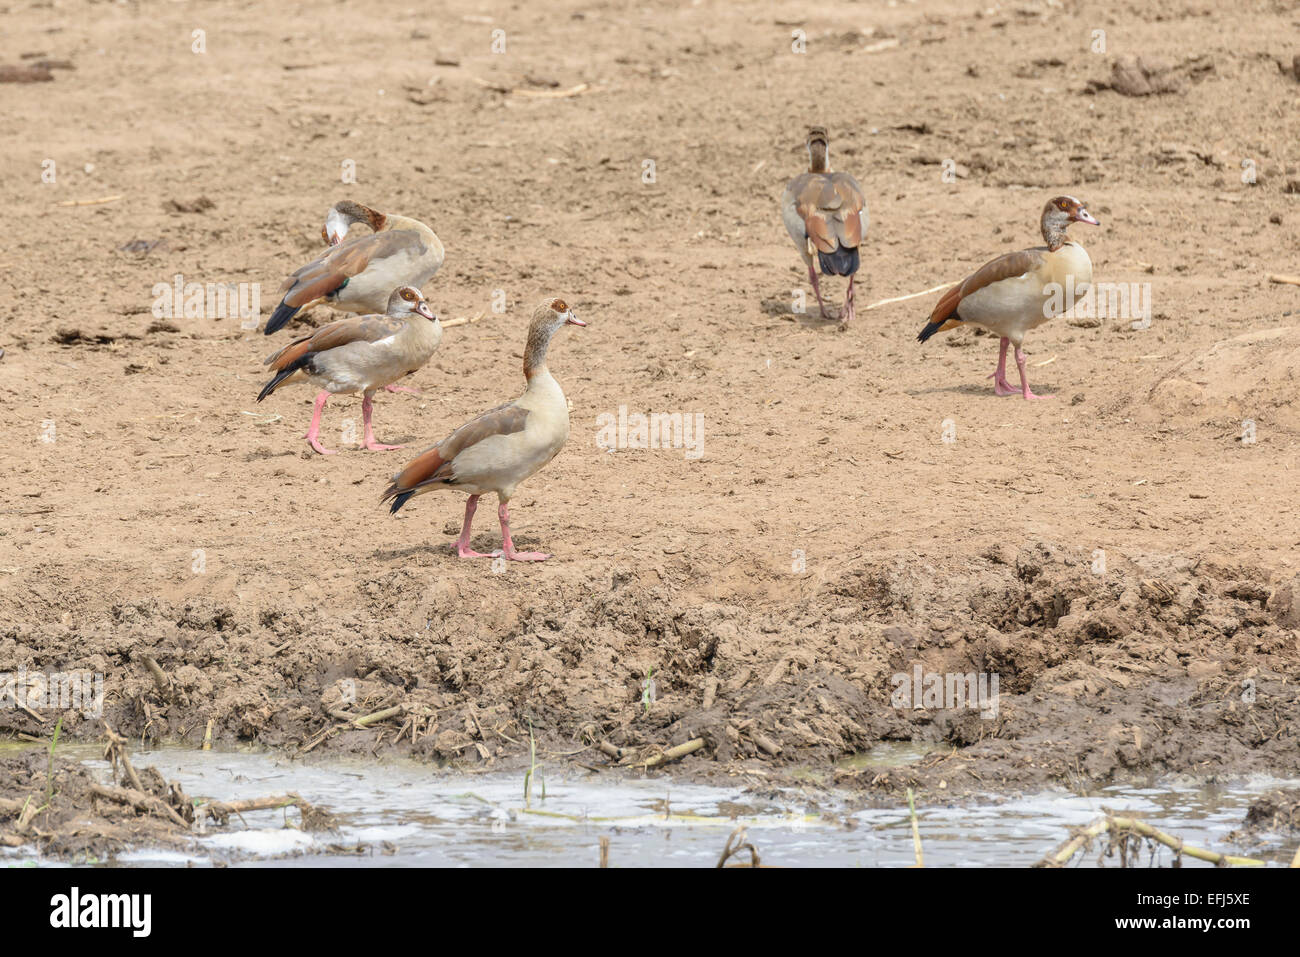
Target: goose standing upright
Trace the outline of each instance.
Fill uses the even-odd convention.
[[[310,335],[296,340],[264,360],[276,373],[257,396],[260,402],[286,383],[309,381],[321,389],[316,398],[313,416],[306,438],[313,449],[320,454],[334,454],[319,443],[320,419],[330,394],[361,391],[364,428],[363,448],[379,452],[402,447],[376,443],[371,420],[373,392],[421,368],[439,347],[443,328],[418,289],[404,285],[392,291],[385,314],[344,318],[322,327]]]
[[[586,326],[561,299],[554,298],[541,302],[534,311],[529,328],[524,359],[525,391],[518,399],[480,414],[407,464],[383,493],[381,502],[391,502],[390,513],[395,513],[413,497],[436,489],[453,488],[469,493],[461,532],[456,544],[456,554],[462,558],[495,557],[502,554],[507,560],[540,561],[551,557],[541,552],[516,552],[510,533],[507,503],[519,484],[547,464],[560,451],[570,433],[566,397],[546,366],[547,349],[553,334],[566,324]],[[499,501],[498,513],[504,549],[486,555],[469,548],[472,521],[480,495],[495,491]]]
[[[282,299],[263,330],[267,336],[279,330],[302,308],[321,298],[336,308],[353,313],[381,313],[395,287],[409,285],[419,289],[433,277],[445,260],[445,249],[433,230],[414,218],[382,213],[352,201],[341,201],[329,210],[321,235],[331,248],[286,278],[278,291]],[[366,222],[374,231],[370,234],[346,238],[351,225]]]
[[[1002,396],[1020,393],[1025,400],[1051,397],[1032,394],[1026,376],[1026,360],[1021,347],[1026,333],[1074,305],[1069,299],[1085,296],[1091,284],[1092,263],[1084,247],[1068,238],[1065,231],[1072,222],[1100,225],[1080,200],[1070,196],[1059,196],[1046,203],[1039,223],[1046,245],[1012,252],[994,259],[948,290],[940,299],[917,338],[923,343],[936,333],[970,322],[1000,337],[1000,355],[997,370],[988,377],[995,379],[995,394]],[[1013,345],[1022,388],[1016,390],[1005,380],[1007,345]]]
[[[815,127],[809,131],[806,143],[810,161],[809,171],[796,177],[787,185],[782,200],[782,218],[805,263],[823,318],[828,318],[821,294],[813,257],[815,252],[823,275],[848,276],[848,283],[844,305],[840,319],[840,328],[844,328],[854,317],[854,278],[860,264],[859,246],[869,226],[869,216],[861,188],[852,176],[843,172],[832,172],[829,165],[828,137],[825,128]]]

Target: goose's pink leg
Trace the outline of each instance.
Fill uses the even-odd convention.
[[[479,495],[471,495],[467,500],[462,531],[457,541],[456,546],[457,555],[462,558],[472,558],[495,557],[501,554],[500,552],[489,553],[480,553],[473,550],[469,547],[470,535],[473,516],[477,506]]]
[[[1026,376],[1026,359],[1021,349],[1017,347],[1015,350],[1015,357],[1019,371],[1023,398],[1027,400],[1035,399],[1052,398],[1048,395],[1041,396],[1032,393],[1028,384]]]
[[[367,392],[363,394],[362,406],[364,431],[363,446],[366,450],[379,451],[401,449],[402,445],[386,445],[377,443],[373,433],[372,420],[372,411],[373,407],[371,393]]]
[[[809,264],[809,275],[812,286],[819,305],[820,314],[822,318],[832,318],[827,313],[821,295],[819,285],[819,281],[813,265]]]
[[[323,390],[318,393],[315,401],[313,415],[306,438],[312,448],[321,455],[335,454],[335,450],[326,449],[319,442],[320,421],[324,407],[331,393]]]
[[[503,554],[507,560],[530,561],[542,561],[552,557],[548,554],[539,552],[519,552],[515,551],[510,533],[508,521],[508,510],[505,503],[500,503],[498,513],[501,526],[503,541]]]
[[[999,361],[996,371],[988,376],[995,379],[995,393],[1000,396],[1016,394],[1019,390],[1014,389],[1006,379],[1006,363],[1009,339],[1003,336],[1000,341],[1000,348]]]
[[[855,305],[854,276],[850,274],[849,278],[845,301],[839,325],[840,330],[844,328],[851,322],[855,315]]]

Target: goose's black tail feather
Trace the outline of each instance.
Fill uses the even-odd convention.
[[[917,341],[924,343],[936,333],[939,331],[944,323],[928,322],[926,326],[921,331],[917,337]]]
[[[283,327],[291,319],[295,316],[300,307],[295,306],[288,306],[283,300],[275,310],[265,326],[264,334],[269,335],[274,333]]]
[[[859,267],[860,261],[859,250],[855,248],[847,248],[841,245],[833,253],[818,252],[819,261],[823,275],[830,275],[849,276],[855,274]]]
[[[274,378],[265,385],[257,397],[258,403],[275,391],[278,385],[298,371],[308,366],[315,354],[311,353],[306,353],[277,373]]]
[[[395,486],[391,486],[381,500],[381,502],[391,496],[390,514],[394,514],[400,510],[415,493],[414,490],[393,494],[396,490]]]

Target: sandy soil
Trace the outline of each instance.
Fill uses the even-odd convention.
[[[429,14],[391,3],[264,11],[245,5],[62,3],[8,7],[0,61],[71,60],[47,82],[2,85],[5,231],[0,292],[0,455],[0,667],[104,673],[107,721],[132,738],[260,742],[283,750],[409,752],[477,767],[525,760],[530,726],[548,758],[601,766],[703,738],[675,771],[838,782],[889,798],[906,785],[959,792],[1157,775],[1299,771],[1300,523],[1295,507],[1300,447],[1300,287],[1269,283],[1269,273],[1295,273],[1300,222],[1300,83],[1291,67],[1299,15],[1292,4],[1144,3],[851,3],[660,3],[440,4]],[[425,290],[442,317],[486,316],[447,333],[437,358],[413,379],[423,396],[381,395],[375,413],[380,440],[422,446],[519,389],[523,329],[534,301],[561,294],[591,323],[557,338],[550,363],[573,405],[570,445],[512,501],[517,545],[554,552],[553,561],[504,570],[451,556],[463,499],[428,495],[390,518],[377,498],[408,452],[307,453],[308,389],[254,403],[273,342],[225,317],[155,319],[153,286],[173,281],[261,283],[264,315],[282,276],[316,254],[325,209],[344,196],[424,219],[446,243],[447,264]],[[1103,224],[1083,233],[1099,281],[1151,283],[1153,323],[1057,319],[1027,340],[1037,404],[992,394],[996,341],[967,331],[914,342],[935,295],[865,311],[865,304],[957,280],[995,254],[1037,242],[1038,210],[1059,191],[1081,196]],[[808,282],[776,210],[783,184],[802,169],[804,129],[828,126],[835,165],[858,176],[872,211],[853,327],[789,315],[793,291]],[[892,674],[995,671],[1002,681],[999,715],[891,707]],[[620,411],[703,414],[703,452],[599,448],[597,418]],[[841,768],[834,762],[884,740],[933,741],[939,751],[907,769]],[[0,732],[48,737],[54,714],[0,708]],[[358,400],[340,397],[325,412],[328,445],[360,422]],[[1164,92],[1128,96],[1135,55]],[[498,547],[491,509],[480,510],[476,548]],[[336,716],[405,708],[362,731]],[[68,714],[64,734],[92,739],[99,725]]]

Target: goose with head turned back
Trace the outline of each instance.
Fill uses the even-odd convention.
[[[461,533],[456,544],[457,556],[464,558],[504,556],[507,560],[538,561],[551,557],[541,552],[516,552],[510,533],[507,503],[519,484],[547,464],[561,450],[569,434],[568,404],[562,391],[546,366],[547,349],[554,333],[567,324],[585,326],[562,299],[552,298],[537,305],[530,323],[524,359],[525,391],[518,399],[478,415],[416,458],[395,476],[380,500],[391,503],[390,512],[395,513],[413,497],[439,489],[456,489],[469,493]],[[470,549],[471,524],[480,495],[495,491],[499,501],[498,514],[503,540],[503,551],[483,555]]]
[[[820,291],[817,273],[813,263],[815,253],[823,275],[848,276],[848,285],[839,327],[844,328],[854,317],[854,278],[860,264],[859,246],[869,226],[869,218],[863,193],[856,180],[847,173],[830,171],[828,137],[824,128],[814,127],[809,132],[806,143],[810,161],[809,171],[791,180],[784,193],[781,206],[783,221],[805,263],[823,318],[828,318]]]
[[[321,414],[330,394],[363,392],[364,449],[379,451],[402,447],[376,443],[371,420],[373,391],[420,369],[439,347],[443,328],[418,289],[411,286],[402,286],[392,291],[385,314],[340,319],[296,340],[264,360],[276,373],[257,396],[259,402],[287,383],[309,381],[320,389],[306,438],[313,449],[322,454],[334,454],[320,445],[319,437]]]
[[[937,332],[949,330],[965,322],[975,324],[1000,337],[1000,358],[993,377],[997,396],[1020,394],[1025,400],[1043,398],[1031,392],[1026,375],[1026,362],[1022,347],[1025,334],[1071,306],[1066,296],[1083,297],[1091,286],[1092,263],[1084,247],[1066,237],[1067,226],[1075,222],[1100,225],[1080,200],[1070,196],[1058,196],[1046,204],[1039,222],[1046,245],[1012,252],[994,259],[948,290],[940,299],[917,338],[923,343]],[[1016,389],[1006,380],[1006,357],[1009,344],[1013,347],[1022,387]]]
[[[352,201],[343,201],[330,208],[321,236],[331,246],[327,251],[286,278],[278,291],[282,299],[263,330],[267,336],[279,330],[303,308],[321,299],[339,310],[357,313],[382,313],[394,288],[408,284],[419,290],[435,275],[446,257],[442,243],[428,226],[412,218],[382,213]],[[373,233],[347,238],[348,230],[356,223],[368,223]]]

